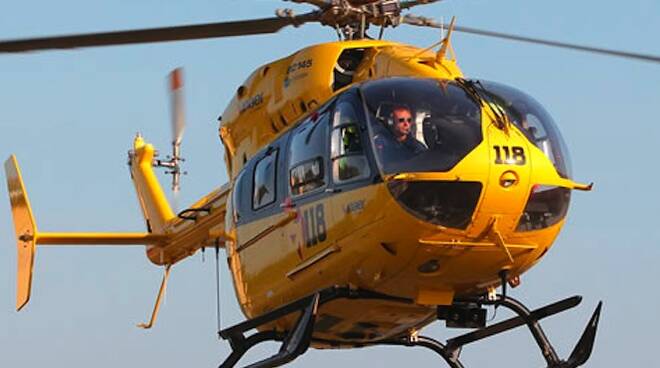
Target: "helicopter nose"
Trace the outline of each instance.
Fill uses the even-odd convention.
[[[514,231],[527,201],[531,186],[531,179],[532,166],[527,154],[528,150],[525,142],[514,136],[508,136],[500,131],[493,131],[488,135],[489,157],[488,174],[484,175],[484,187],[481,202],[475,213],[469,235],[477,236],[487,230],[488,226],[496,219],[501,229],[507,231]]]

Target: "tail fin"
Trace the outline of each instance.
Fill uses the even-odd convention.
[[[166,226],[175,216],[172,210],[160,184],[153,170],[153,161],[155,152],[154,148],[151,144],[147,144],[139,134],[134,141],[134,146],[130,156],[131,176],[134,183],[143,214],[146,220],[149,232],[159,233],[163,233]]]
[[[12,155],[5,163],[6,174],[15,231],[17,239],[17,284],[16,307],[17,311],[22,309],[28,302],[30,298],[35,254],[37,245],[146,245],[150,246],[166,244],[170,237],[166,234],[136,233],[108,233],[38,232],[16,157]]]
[[[32,272],[33,268],[37,237],[37,232],[36,225],[28,197],[27,196],[18,164],[15,156],[13,154],[5,163],[5,168],[14,224],[15,232],[17,239],[17,272],[16,307],[17,311],[23,308],[29,300],[32,280]]]

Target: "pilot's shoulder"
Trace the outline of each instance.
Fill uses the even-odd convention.
[[[374,144],[377,149],[381,149],[385,146],[386,142],[386,141],[385,137],[381,134],[375,134],[372,139],[373,139]]]

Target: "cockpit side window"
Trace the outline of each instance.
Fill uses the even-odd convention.
[[[259,160],[255,166],[253,182],[253,197],[252,206],[253,210],[258,210],[274,202],[276,198],[276,186],[277,156],[278,150],[274,149],[266,153],[264,157]]]
[[[333,115],[333,128],[331,136],[331,157],[333,182],[340,184],[351,182],[367,178],[370,174],[369,165],[362,146],[360,131],[359,119],[353,104],[347,101],[343,101],[338,103]]]
[[[316,114],[309,118],[296,128],[291,137],[289,149],[289,185],[292,196],[296,197],[316,190],[325,187],[327,183],[325,176],[325,162],[324,158],[327,154],[327,146],[326,139],[328,131],[329,119],[329,114],[326,112],[320,115]]]
[[[243,193],[246,189],[249,190],[248,188],[249,182],[246,178],[246,171],[244,168],[239,174],[236,178],[232,193],[233,219],[235,223],[239,223],[242,219],[243,214],[245,214],[246,210],[246,206],[248,210],[249,208],[245,203]]]

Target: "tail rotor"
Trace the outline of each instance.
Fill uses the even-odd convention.
[[[166,173],[172,175],[172,182],[171,187],[176,208],[177,204],[180,187],[180,180],[181,174],[187,174],[181,171],[181,162],[186,161],[181,156],[181,144],[186,125],[185,118],[185,113],[183,97],[183,68],[176,68],[168,75],[168,89],[170,96],[171,115],[172,149],[172,154],[167,156],[167,160],[155,160],[154,166],[159,167],[163,167],[167,169]]]

